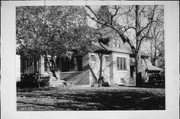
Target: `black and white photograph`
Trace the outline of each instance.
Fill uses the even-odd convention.
[[[168,44],[170,40],[176,44],[174,41],[179,41],[176,36],[174,40],[172,36],[167,35],[168,24],[170,24],[166,18],[168,13],[166,9],[168,5],[156,2],[143,4],[139,3],[123,4],[121,2],[109,3],[112,1],[106,2],[94,3],[95,1],[80,3],[67,2],[56,4],[50,1],[46,1],[35,4],[31,2],[23,3],[21,2],[14,6],[10,13],[14,17],[13,26],[10,24],[4,25],[5,28],[12,27],[11,36],[13,40],[1,41],[7,46],[12,48],[13,59],[9,59],[9,69],[3,71],[13,70],[12,74],[14,75],[13,83],[3,86],[4,79],[2,72],[2,87],[6,88],[13,88],[13,99],[8,98],[15,104],[12,109],[19,115],[23,112],[42,112],[39,116],[45,113],[56,112],[66,112],[67,116],[69,112],[101,112],[101,118],[105,112],[118,112],[120,116],[124,111],[134,112],[140,115],[138,112],[147,112],[153,119],[158,112],[162,115],[158,118],[163,118],[164,113],[172,108],[168,102],[178,104],[179,100],[173,100],[177,91],[173,93],[173,84],[176,89],[179,79],[179,70],[175,71],[170,65],[174,62],[171,59],[176,57],[172,54],[173,46],[169,47]],[[8,58],[5,55],[2,60]],[[132,114],[131,116],[124,118],[133,118]],[[7,9],[11,7],[6,4]],[[154,116],[152,112],[156,112]],[[171,113],[170,119],[173,117]],[[10,66],[13,63],[12,69]],[[176,77],[170,78],[174,75]],[[174,79],[178,77],[177,81]],[[169,74],[174,71],[175,73]],[[174,113],[176,114],[177,110]]]
[[[90,6],[86,6],[22,6],[16,8],[16,25],[17,61],[19,61],[19,65],[17,65],[18,76],[17,89],[17,110],[21,111],[36,110],[165,110],[165,88],[164,43],[164,9],[163,5],[114,5]]]

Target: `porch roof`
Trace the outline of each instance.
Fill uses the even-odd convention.
[[[163,71],[163,69],[156,66],[150,65],[148,65],[147,68],[148,71]]]
[[[149,61],[151,60],[145,59],[147,60],[143,60],[145,64],[146,69],[149,71],[163,71],[163,69],[159,67],[155,66],[153,66],[151,62]]]

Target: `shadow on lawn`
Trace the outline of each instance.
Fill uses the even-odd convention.
[[[79,91],[73,91],[65,89],[64,91],[62,90],[58,91],[54,90],[48,91],[44,90],[32,91],[23,91],[18,93],[18,96],[24,96],[28,98],[37,98],[48,97],[55,100],[53,104],[54,105],[49,105],[49,106],[53,106],[56,110],[164,110],[165,108],[165,98],[164,96],[160,96],[154,95],[150,93],[144,92],[127,91],[129,92],[124,91],[120,92],[116,91],[111,92],[107,91]],[[48,106],[40,103],[34,103],[34,105],[47,106]]]
[[[91,95],[83,94],[74,94],[70,96],[70,100],[71,99],[76,102],[79,102],[81,105],[90,106],[89,103],[92,104],[93,104],[95,110],[142,110],[140,109],[147,110],[153,110],[164,109],[162,108],[164,104],[164,103],[163,99],[155,97],[156,96],[148,95],[144,95],[131,93],[131,94],[125,96],[120,93],[116,92],[110,92],[112,93],[107,92],[105,93],[97,93],[92,96]],[[59,106],[61,106],[61,103],[58,103]]]

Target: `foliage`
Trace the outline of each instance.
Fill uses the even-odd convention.
[[[87,14],[84,8],[80,6],[37,6],[39,7],[33,6],[26,6],[22,7],[17,7],[16,12],[16,24],[17,28],[16,32],[17,40],[17,53],[23,55],[31,57],[34,57],[38,59],[40,55],[45,54],[49,54],[53,56],[56,55],[66,55],[68,51],[71,51],[75,49],[77,50],[82,49],[82,48],[84,44],[88,45],[88,40],[91,40],[91,38],[93,29],[88,26],[87,24],[86,17],[87,19]]]

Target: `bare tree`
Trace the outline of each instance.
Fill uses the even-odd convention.
[[[160,9],[162,9],[162,6],[155,5],[153,6],[144,6],[137,5],[133,6],[101,6],[99,11],[94,10],[91,6],[86,6],[86,7],[90,12],[89,18],[90,18],[103,27],[108,27],[115,31],[120,38],[121,38],[123,42],[128,44],[130,47],[133,55],[135,59],[136,71],[136,86],[138,86],[140,84],[138,74],[140,73],[138,60],[139,58],[141,45],[144,40],[150,38],[150,31],[153,23],[157,22],[161,22],[161,20],[158,16],[162,13]],[[132,31],[132,29],[135,35],[134,39],[131,39],[129,35],[128,37],[128,32]]]
[[[164,32],[163,25],[162,27],[160,23],[160,25],[158,24],[153,24],[150,34],[152,38],[151,43],[151,61],[153,65],[157,65],[156,62],[160,57],[163,57],[164,59],[164,52],[163,54],[164,50]]]

